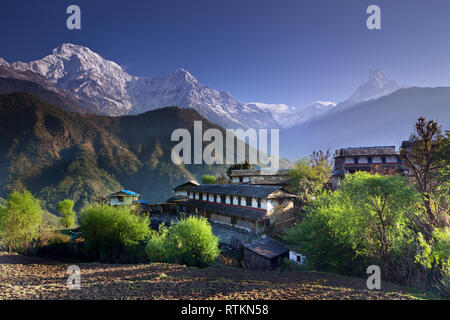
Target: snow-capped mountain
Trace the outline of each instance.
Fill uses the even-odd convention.
[[[59,87],[73,94],[79,99],[87,101],[96,105],[97,109],[92,112],[114,116],[129,114],[136,114],[167,106],[176,106],[194,109],[211,121],[217,123],[226,128],[247,127],[261,127],[272,128],[278,126],[271,113],[254,105],[241,103],[232,97],[229,93],[212,89],[202,85],[187,71],[180,68],[166,78],[136,77],[124,71],[117,63],[104,59],[99,55],[88,48],[83,46],[66,43],[54,49],[51,54],[41,59],[29,62],[18,62],[8,63],[1,58],[0,63],[21,71],[32,71],[43,76]]]
[[[335,111],[339,111],[357,104],[361,102],[379,98],[383,96],[386,96],[394,92],[399,89],[408,87],[387,78],[385,74],[379,70],[372,70],[369,75],[368,79],[365,84],[360,85],[354,93],[346,100],[338,104]]]
[[[379,70],[371,71],[367,82],[359,87],[349,99],[338,104],[326,101],[317,101],[310,105],[301,109],[283,104],[270,104],[257,102],[249,103],[241,103],[227,92],[216,90],[200,84],[194,76],[184,69],[178,69],[167,77],[157,78],[132,76],[116,63],[105,59],[87,47],[66,43],[54,49],[51,54],[41,59],[29,62],[17,62],[9,63],[0,57],[0,66],[21,72],[28,77],[30,72],[42,76],[51,84],[76,100],[86,112],[115,116],[141,113],[166,106],[178,106],[184,108],[193,108],[209,120],[226,128],[287,128],[322,117],[331,111],[337,112],[365,101],[388,95],[397,90],[405,87],[389,79]]]
[[[253,103],[249,103],[257,106],[262,109],[267,110],[271,112],[273,118],[279,123],[282,128],[288,128],[293,126],[299,124],[312,120],[321,116],[325,114],[329,111],[336,106],[336,103],[327,101],[315,101],[315,102],[298,111],[296,107],[290,107],[284,104],[271,104],[259,103],[255,102]]]

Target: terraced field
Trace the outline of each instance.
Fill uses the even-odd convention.
[[[67,290],[67,264],[43,259],[0,252],[0,299],[191,299],[277,299],[413,299],[417,298],[400,287],[385,283],[380,291],[371,291],[366,289],[365,280],[361,279],[311,272],[278,271],[272,272],[254,272],[237,268],[213,267],[206,269],[199,269],[170,264],[150,264],[128,265],[91,263],[79,264],[81,271],[81,290]]]

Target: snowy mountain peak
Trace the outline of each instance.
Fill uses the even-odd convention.
[[[9,63],[7,61],[0,57],[0,66],[9,66]]]
[[[200,84],[195,77],[183,68],[179,68],[167,77],[159,78],[131,76],[116,63],[105,59],[95,52],[85,46],[65,43],[52,50],[51,54],[41,59],[29,62],[15,62],[9,65],[18,71],[32,71],[44,77],[56,86],[75,96],[77,99],[86,101],[96,106],[92,112],[114,116],[129,114],[136,114],[167,106],[176,106],[195,109],[209,120],[226,128],[247,127],[259,127],[272,128],[278,126],[270,112],[255,105],[249,105],[241,103],[233,98],[229,93],[212,89]],[[5,60],[0,60],[0,64],[6,64]]]
[[[407,87],[399,84],[395,81],[391,80],[380,70],[377,69],[370,71],[368,79],[364,84],[360,85],[356,91],[350,96],[350,98],[343,102],[338,105],[338,110],[352,106],[358,103],[370,100],[379,98],[390,94],[399,89]]]
[[[190,73],[186,70],[182,68],[178,68],[177,70],[170,75],[170,77],[177,79],[181,81],[185,81],[189,83],[193,83],[197,84],[198,82],[196,78]]]

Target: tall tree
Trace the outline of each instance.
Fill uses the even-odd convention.
[[[448,153],[448,134],[445,138],[441,133],[441,129],[437,122],[420,117],[415,126],[416,132],[411,136],[409,144],[402,146],[400,154],[404,165],[408,170],[412,180],[422,197],[422,202],[423,206],[415,217],[416,221],[427,239],[431,239],[434,229],[449,226],[448,199],[448,194],[442,193],[442,185],[443,181],[439,178],[441,173],[449,170],[449,165],[448,161],[445,157]]]
[[[23,250],[27,249],[31,242],[38,237],[40,227],[42,223],[42,211],[38,199],[35,199],[31,193],[27,191],[19,192],[15,191],[10,194],[4,204],[0,204],[0,239],[6,243],[9,251],[16,250]]]
[[[318,192],[320,192],[331,177],[331,173],[332,171],[331,166],[328,161],[324,160],[319,161],[313,160],[312,156],[310,161],[305,158],[298,160],[295,164],[295,168],[289,171],[291,178],[288,189],[299,196],[299,200],[305,203],[315,198]]]
[[[74,211],[73,212],[74,203],[72,200],[66,199],[60,202],[59,201],[57,208],[58,212],[62,215],[61,219],[61,223],[65,228],[69,228],[73,226],[75,223],[75,217],[76,215]]]

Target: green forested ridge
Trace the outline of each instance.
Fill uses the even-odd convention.
[[[217,175],[225,173],[225,166],[217,165],[174,165],[171,160],[170,150],[177,142],[170,142],[171,132],[178,128],[188,129],[193,136],[193,120],[203,120],[203,130],[210,128],[223,129],[205,119],[194,110],[169,107],[148,112],[137,116],[107,117],[69,112],[48,104],[30,94],[20,93],[0,95],[0,198],[13,190],[25,188],[42,200],[43,207],[55,213],[57,202],[66,199],[73,199],[77,211],[95,197],[100,197],[122,188],[130,189],[141,194],[143,199],[154,202],[163,201],[171,195],[174,186],[187,180],[200,179],[203,174]]]

